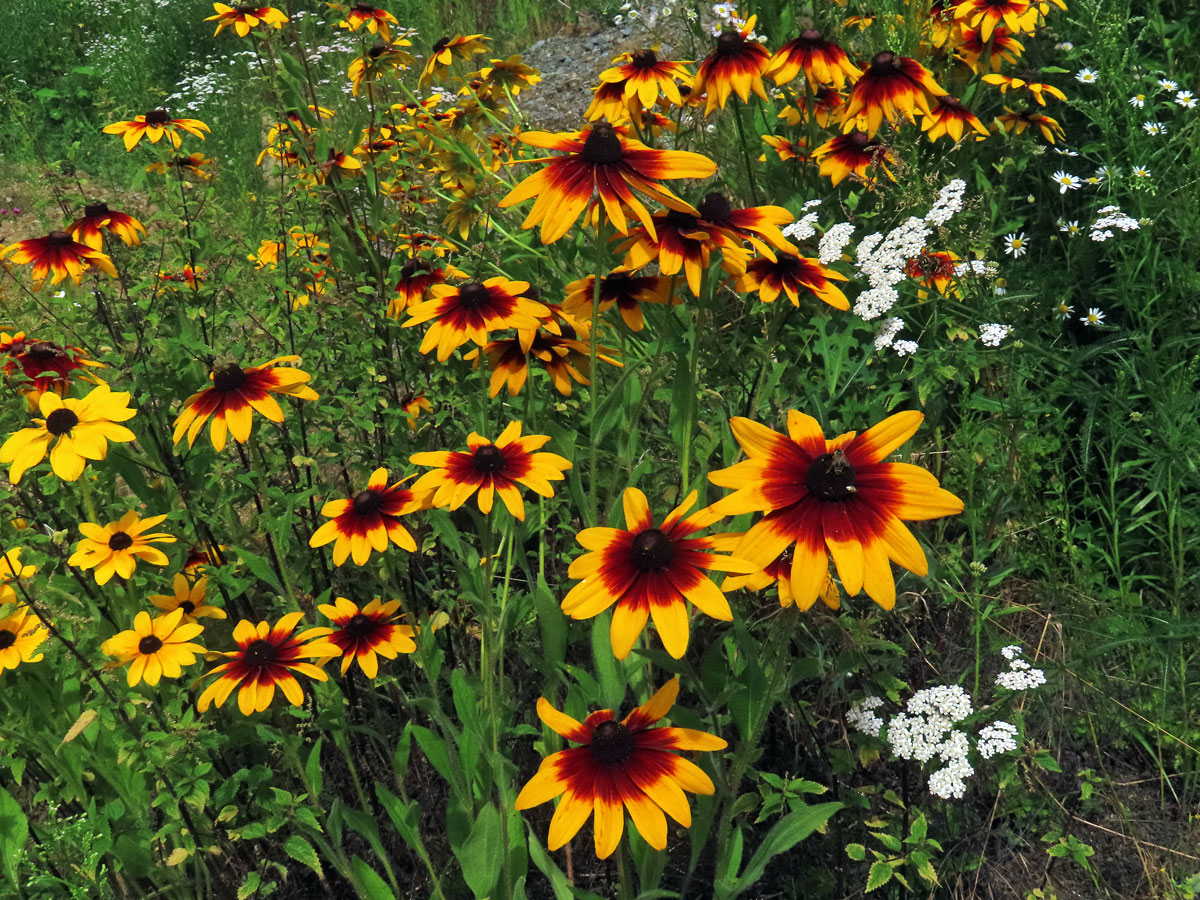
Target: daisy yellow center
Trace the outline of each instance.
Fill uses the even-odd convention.
[[[873,56],[871,61],[870,68],[872,74],[879,75],[886,75],[895,71],[898,67],[898,59],[895,53],[888,51],[881,51]]]
[[[726,30],[717,38],[716,51],[717,55],[727,55],[737,53],[746,41],[738,31]]]
[[[584,161],[593,165],[609,165],[619,163],[623,157],[623,150],[619,137],[611,125],[604,123],[600,123],[593,127],[585,140],[581,154]]]
[[[478,309],[488,304],[490,300],[489,290],[483,285],[477,282],[470,282],[459,288],[459,306],[468,309]]]
[[[46,417],[46,430],[51,434],[57,436],[68,434],[78,424],[79,420],[75,412],[64,407],[55,410]]]
[[[166,109],[160,108],[151,111],[145,114],[145,122],[147,125],[160,126],[167,124],[170,120],[170,114]]]
[[[649,572],[661,572],[669,566],[675,555],[675,549],[672,540],[659,529],[651,528],[640,533],[634,538],[631,549],[632,562],[639,570]]]
[[[631,63],[635,68],[642,69],[650,69],[656,66],[658,62],[655,52],[651,49],[640,49],[633,52],[631,56]]]
[[[380,492],[368,489],[358,493],[352,500],[353,512],[358,515],[368,515],[377,512],[382,504],[383,498]]]
[[[65,246],[73,243],[73,239],[70,234],[64,231],[56,230],[49,233],[47,240],[50,244],[56,246]]]
[[[362,613],[358,613],[349,619],[342,627],[342,631],[348,636],[355,639],[360,639],[369,636],[376,628],[376,621],[372,618]]]
[[[721,193],[715,191],[707,194],[697,208],[700,214],[700,218],[707,221],[720,223],[728,221],[732,217],[733,211],[730,203],[727,197]]]
[[[504,468],[506,460],[502,451],[494,445],[486,445],[473,452],[473,467],[481,474],[493,474],[500,471]]]
[[[841,449],[820,456],[811,463],[805,476],[805,483],[810,493],[818,499],[827,502],[838,502],[847,500],[857,492],[854,470]]]
[[[138,647],[139,653],[145,655],[153,654],[162,648],[163,644],[162,640],[156,636],[152,635],[144,636],[139,642]]]
[[[220,392],[231,392],[242,386],[246,379],[246,373],[241,367],[235,364],[227,364],[213,371],[213,387]]]
[[[243,652],[243,661],[248,667],[257,668],[263,668],[269,666],[275,662],[278,656],[277,648],[267,640],[260,639],[254,641],[247,646]]]
[[[632,733],[622,724],[616,721],[610,720],[601,723],[594,729],[590,747],[594,759],[603,764],[616,765],[628,759],[634,753],[635,745]]]
[[[133,545],[133,538],[127,533],[122,531],[118,531],[111,536],[108,542],[108,546],[115,551],[120,551],[125,550]]]

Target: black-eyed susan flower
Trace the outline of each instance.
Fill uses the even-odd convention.
[[[625,96],[625,81],[602,82],[593,91],[593,96],[585,113],[585,118],[589,121],[604,119],[613,125],[626,123],[630,120],[635,104],[633,100]]]
[[[691,90],[694,96],[706,95],[705,112],[706,116],[719,107],[723,110],[731,93],[735,93],[743,103],[748,102],[751,90],[765,101],[767,97],[763,81],[763,75],[771,61],[771,53],[765,45],[751,39],[757,16],[750,16],[740,29],[727,28],[718,37],[713,50],[700,62]]]
[[[917,281],[927,290],[935,290],[943,296],[955,281],[957,265],[961,259],[954,252],[924,250],[922,253],[906,262],[905,271],[908,276]]]
[[[402,488],[402,480],[388,485],[388,469],[380,467],[374,471],[365,489],[351,498],[327,501],[321,509],[321,514],[332,520],[323,524],[312,536],[308,546],[316,548],[335,541],[333,560],[335,565],[341,566],[349,556],[359,567],[367,562],[373,550],[383,552],[390,542],[410,552],[416,552],[416,544],[411,534],[400,522],[400,517],[428,506],[426,493]]]
[[[211,132],[209,126],[199,120],[187,118],[174,119],[166,109],[159,108],[136,116],[131,120],[112,123],[102,129],[103,133],[122,135],[126,150],[131,152],[144,135],[151,143],[157,143],[165,137],[174,148],[178,149],[181,144],[180,130],[203,140],[205,132]]]
[[[444,37],[435,42],[418,83],[419,87],[426,88],[434,81],[440,79],[448,70],[455,57],[466,61],[474,55],[485,52],[490,39],[482,34],[474,34],[466,35],[458,34],[451,37]]]
[[[1053,145],[1057,139],[1065,139],[1065,133],[1061,125],[1057,120],[1034,109],[1017,112],[1006,106],[1004,113],[996,118],[996,122],[1008,133],[1022,134],[1026,129],[1032,126],[1037,128],[1044,140]]]
[[[928,114],[930,99],[947,93],[934,79],[930,72],[914,59],[900,56],[891,51],[881,51],[873,56],[869,65],[856,82],[851,90],[844,116],[843,132],[849,132],[855,129],[866,131],[868,137],[874,137],[885,118],[894,125],[901,116],[913,122],[917,111]]]
[[[978,30],[983,41],[988,41],[997,27],[1002,23],[1009,33],[1016,34],[1032,32],[1038,20],[1038,9],[1028,0],[965,0],[954,7],[953,13],[956,20],[964,26]]]
[[[42,391],[53,390],[61,396],[66,395],[73,378],[99,383],[97,379],[85,374],[89,368],[104,368],[103,364],[87,358],[81,348],[28,337],[24,332],[9,333],[0,331],[0,354],[9,356],[1,368],[6,375],[13,375],[19,370],[31,383],[20,387],[29,402],[31,411],[36,409]]]
[[[683,271],[687,284],[695,296],[700,297],[702,277],[708,271],[712,253],[719,250],[723,268],[731,274],[739,274],[744,271],[749,255],[742,247],[740,241],[731,239],[720,229],[703,225],[697,212],[669,210],[654,214],[652,218],[653,228],[633,228],[627,240],[620,245],[619,250],[625,253],[624,266],[632,270],[639,270],[656,259],[662,276],[673,276]]]
[[[199,391],[188,398],[174,424],[173,442],[178,443],[186,434],[190,448],[204,424],[211,417],[210,437],[216,451],[223,451],[228,431],[240,443],[246,443],[251,435],[254,410],[275,423],[283,422],[283,412],[272,394],[288,395],[300,400],[312,401],[318,399],[317,393],[308,386],[311,376],[298,368],[277,366],[280,362],[298,362],[299,356],[289,355],[275,358],[263,364],[244,368],[236,363],[221,364],[209,374],[213,385]]]
[[[538,70],[525,64],[519,54],[514,54],[503,60],[493,58],[489,66],[481,67],[478,73],[481,84],[477,93],[481,96],[498,99],[503,97],[506,89],[514,97],[518,96],[521,90],[533,86],[542,80]]]
[[[432,412],[434,407],[422,391],[406,393],[400,404],[401,408],[409,418],[407,423],[410,430],[415,430],[418,425],[418,419],[423,411]]]
[[[793,220],[792,214],[781,206],[759,206],[735,209],[726,195],[719,191],[710,191],[697,206],[701,226],[710,231],[715,230],[735,244],[741,241],[747,242],[760,254],[771,260],[775,258],[775,249],[794,253],[796,249],[785,237],[778,226],[790,224]]]
[[[142,223],[129,214],[112,210],[103,201],[85,205],[82,217],[75,220],[68,230],[74,240],[98,251],[102,249],[103,243],[102,229],[114,234],[128,246],[139,245],[146,230]]]
[[[82,283],[82,273],[94,267],[114,278],[117,274],[112,262],[104,253],[78,242],[66,231],[56,230],[44,237],[21,240],[0,250],[0,261],[11,255],[11,262],[20,265],[32,263],[34,267],[32,275],[35,290],[39,290],[47,277],[51,275],[51,284],[56,285],[69,276],[77,286]]]
[[[649,212],[634,192],[640,193],[672,209],[694,213],[694,209],[656,181],[665,179],[704,178],[716,173],[716,164],[702,155],[685,151],[656,150],[629,136],[627,128],[599,122],[574,133],[525,132],[520,137],[527,145],[565,152],[563,156],[526,160],[547,165],[518,184],[499,204],[503,209],[536,197],[535,201],[521,228],[529,229],[541,224],[541,239],[544,245],[563,237],[584,211],[600,200],[609,222],[623,234],[627,232],[624,207],[628,207],[652,235],[655,229]]]
[[[726,578],[720,586],[725,593],[744,588],[753,591],[760,591],[774,584],[782,609],[794,605],[790,575],[792,566],[793,546],[789,545],[773,560],[765,565],[763,569],[751,575],[733,575]],[[838,610],[841,604],[840,592],[832,577],[827,577],[825,585],[818,596],[829,609]],[[733,534],[723,541],[722,549],[734,550],[743,535]]]
[[[522,423],[512,420],[494,442],[474,432],[468,435],[468,451],[433,451],[414,454],[409,458],[413,464],[433,468],[421,476],[413,485],[413,492],[433,492],[431,502],[435,508],[458,509],[478,491],[477,505],[483,514],[490,514],[497,494],[514,518],[524,521],[524,503],[518,486],[526,487],[543,497],[553,497],[554,490],[550,482],[564,479],[563,472],[573,467],[569,460],[550,452],[536,452],[551,439],[545,435],[521,435]]]
[[[701,769],[675,751],[712,751],[726,748],[726,740],[701,731],[675,727],[652,727],[668,714],[678,695],[678,679],[671,679],[645,703],[619,722],[611,709],[594,712],[582,723],[554,708],[545,698],[538,699],[538,715],[551,730],[578,745],[549,755],[517,797],[514,807],[522,811],[561,796],[550,825],[546,846],[553,851],[566,844],[593,814],[594,845],[598,858],[607,858],[618,848],[624,827],[624,813],[627,809],[634,827],[651,848],[665,849],[668,829],[664,812],[686,829],[691,823],[690,809],[684,791],[700,794],[714,794],[714,784]]]
[[[217,26],[214,36],[219,34],[225,27],[231,27],[239,37],[246,37],[252,28],[265,24],[280,30],[290,19],[280,10],[270,6],[248,5],[241,5],[234,7],[215,1],[213,7],[216,13],[203,21],[217,21]]]
[[[562,602],[563,612],[575,619],[592,618],[615,604],[610,630],[610,641],[615,658],[625,659],[651,616],[666,651],[675,658],[683,657],[690,637],[688,601],[712,618],[731,622],[733,614],[722,591],[707,575],[711,570],[749,574],[762,567],[714,553],[715,538],[694,536],[713,519],[704,510],[684,519],[685,513],[695,504],[698,494],[694,491],[656,526],[645,495],[637,488],[627,488],[622,496],[626,528],[596,527],[581,530],[576,539],[589,552],[570,563],[568,577],[583,580],[569,591]]]
[[[207,577],[199,577],[193,584],[183,573],[178,573],[173,576],[172,583],[173,594],[169,595],[151,595],[147,598],[153,606],[165,613],[171,613],[177,610],[182,612],[184,622],[195,623],[199,618],[209,617],[220,619],[226,619],[226,610],[208,603],[206,597],[208,581]],[[209,565],[207,553],[203,565]],[[188,567],[185,563],[185,572]]]
[[[399,319],[405,310],[425,300],[429,291],[433,286],[444,284],[450,279],[464,279],[468,276],[453,265],[415,258],[405,262],[398,279],[393,297],[389,303],[387,315],[392,318]]]
[[[618,55],[613,61],[615,65],[599,74],[601,82],[623,84],[622,95],[625,100],[636,98],[643,107],[650,108],[656,103],[660,94],[670,102],[682,106],[683,100],[676,82],[690,85],[692,78],[686,62],[660,60],[654,49],[644,48]]]
[[[237,706],[244,715],[265,711],[271,705],[277,686],[292,705],[299,706],[304,702],[304,692],[295,673],[325,682],[328,676],[322,669],[307,660],[338,657],[342,650],[326,638],[333,630],[325,627],[310,628],[298,634],[294,633],[304,613],[299,611],[285,614],[272,628],[265,620],[256,625],[246,620],[239,621],[232,635],[239,649],[221,653],[230,660],[211,669],[201,679],[219,676],[198,698],[197,709],[203,714],[211,705],[222,706],[234,689],[240,687]]]
[[[24,564],[19,560],[23,548],[13,548],[0,556],[0,606],[16,603],[17,599],[15,590],[12,585],[16,581],[32,577],[37,572],[37,566],[32,564]]]
[[[837,44],[826,39],[820,30],[810,28],[802,31],[799,36],[787,42],[771,56],[764,74],[774,79],[779,86],[793,80],[803,71],[813,91],[822,86],[832,86],[839,90],[845,87],[847,78],[856,79],[862,72],[852,63],[844,50]]]
[[[763,135],[762,140],[769,147],[774,150],[780,160],[784,162],[794,160],[800,162],[808,161],[809,157],[804,138],[793,140],[777,135]],[[765,162],[767,158],[765,153],[759,157],[759,161]]]
[[[6,670],[15,669],[22,663],[32,663],[41,661],[45,655],[37,650],[45,641],[49,635],[49,631],[39,617],[27,606],[22,604],[7,616],[0,619],[0,674]]]
[[[197,576],[209,566],[220,566],[225,564],[226,560],[224,554],[226,546],[217,544],[206,544],[202,546],[193,546],[188,549],[183,566],[183,572],[189,576]]]
[[[352,94],[357,97],[365,84],[369,91],[382,74],[407,69],[416,60],[402,47],[411,46],[411,42],[406,39],[402,39],[395,42],[384,42],[378,43],[369,48],[364,56],[359,57],[352,61],[348,69],[347,74],[352,84]]]
[[[136,436],[120,423],[132,418],[136,412],[128,408],[130,392],[112,392],[106,383],[97,385],[85,398],[62,398],[52,391],[44,391],[37,401],[42,418],[34,418],[35,426],[12,433],[0,448],[0,463],[11,464],[9,479],[15,485],[27,469],[40,463],[49,451],[52,470],[63,480],[75,482],[82,474],[87,460],[103,460],[107,455],[109,442],[131,442]]]
[[[211,178],[211,170],[214,161],[200,153],[173,156],[165,162],[157,161],[147,165],[146,171],[160,174],[164,174],[167,169],[178,172],[181,176],[185,173],[192,177],[207,180]]]
[[[393,660],[400,653],[408,654],[415,651],[414,631],[411,626],[397,622],[400,605],[399,601],[384,602],[376,598],[361,608],[345,597],[337,597],[334,604],[322,604],[317,607],[335,626],[326,640],[339,648],[341,657],[341,674],[345,675],[356,659],[364,675],[373,679],[378,673],[378,655]]]
[[[980,120],[956,98],[948,96],[940,96],[930,106],[930,111],[922,117],[921,128],[931,142],[936,142],[941,136],[948,136],[955,142],[961,140],[965,129],[969,129],[977,135],[977,140],[987,137],[989,133]]]
[[[1024,45],[1004,27],[998,27],[992,33],[990,42],[983,39],[981,32],[977,29],[962,29],[961,39],[955,48],[955,54],[967,65],[977,73],[985,73],[1000,66],[1003,61],[1014,65],[1025,50]]]
[[[1032,82],[1019,78],[994,73],[983,76],[982,81],[999,87],[1002,94],[1006,94],[1009,89],[1028,92],[1040,106],[1046,106],[1045,94],[1063,101],[1067,99],[1065,94],[1058,88],[1046,83]]]
[[[483,282],[473,281],[457,286],[442,284],[430,287],[431,299],[408,307],[409,318],[402,327],[411,327],[428,322],[432,322],[420,346],[420,353],[427,353],[436,348],[438,362],[446,361],[455,349],[469,342],[482,346],[487,345],[489,332],[505,328],[535,329],[540,318],[548,315],[547,307],[521,295],[530,288],[527,282],[513,281],[497,276]]]
[[[652,275],[646,276],[634,274],[627,267],[619,266],[601,279],[600,292],[600,312],[603,313],[615,305],[622,319],[630,330],[637,332],[643,331],[645,323],[641,305],[646,303],[678,305],[681,301],[680,297],[671,297],[669,277]],[[565,285],[566,295],[563,306],[565,312],[575,318],[590,323],[594,306],[595,275],[590,275]]]
[[[887,164],[895,162],[895,156],[889,148],[880,141],[870,139],[863,131],[849,134],[837,135],[814,150],[813,157],[820,160],[819,174],[830,177],[834,187],[850,175],[858,176],[870,185],[875,179],[873,175],[868,175],[868,169],[882,171],[890,180],[895,180]]]
[[[358,3],[347,10],[345,18],[338,23],[338,27],[356,31],[363,26],[371,33],[378,33],[383,40],[390,42],[391,38],[390,26],[399,24],[398,20],[389,12],[364,3]]]
[[[735,289],[743,292],[758,291],[761,302],[774,302],[781,293],[785,294],[794,306],[798,306],[801,292],[807,292],[836,309],[844,310],[849,309],[849,303],[843,292],[831,282],[848,280],[845,276],[823,265],[816,259],[804,257],[794,253],[779,252],[774,260],[763,258],[754,259],[748,265],[745,272],[735,283]]]
[[[184,667],[195,663],[197,654],[205,653],[203,646],[190,642],[204,631],[203,626],[194,622],[184,622],[184,610],[178,609],[152,619],[146,611],[138,612],[131,629],[121,632],[104,642],[101,647],[102,652],[116,660],[118,665],[128,665],[127,683],[132,688],[143,680],[153,687],[163,678],[179,678]]]
[[[127,580],[134,574],[138,558],[152,565],[167,565],[168,557],[152,543],[174,543],[177,539],[168,533],[147,532],[167,518],[165,514],[142,519],[135,511],[129,510],[119,520],[102,525],[86,522],[80,524],[80,532],[85,536],[77,544],[74,552],[68,560],[68,564],[85,569],[93,569],[97,584],[104,585],[115,575]]]
[[[860,435],[853,431],[827,441],[817,420],[794,410],[788,412],[788,435],[782,435],[761,424],[741,417],[730,420],[733,433],[749,459],[709,475],[711,482],[734,491],[711,507],[713,514],[730,515],[760,511],[767,514],[746,532],[734,552],[760,569],[774,561],[789,546],[793,547],[790,591],[800,609],[808,609],[825,587],[830,555],[833,559],[843,586],[852,597],[863,590],[886,610],[894,607],[896,592],[889,559],[920,576],[929,571],[924,552],[901,520],[924,520],[962,512],[962,501],[939,486],[937,479],[925,470],[907,463],[888,463],[883,461],[915,433],[924,416],[913,410],[894,414]]]

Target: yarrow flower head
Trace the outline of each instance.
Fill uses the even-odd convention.
[[[995,685],[1014,691],[1025,691],[1034,689],[1047,682],[1043,670],[1032,667],[1022,656],[1022,648],[1016,645],[1010,645],[1002,649],[1001,653],[1008,662],[1008,670],[998,674],[995,680]]]
[[[983,758],[988,759],[1001,753],[1018,750],[1017,739],[1017,727],[1004,721],[996,721],[982,728],[977,737],[976,748]]]
[[[878,737],[884,725],[884,720],[874,711],[882,706],[884,701],[878,697],[868,697],[854,705],[847,713],[846,718],[847,722],[857,730],[872,737]]]
[[[991,323],[981,325],[979,330],[980,332],[979,336],[981,341],[985,346],[996,347],[1012,332],[1012,326],[1004,324]]]

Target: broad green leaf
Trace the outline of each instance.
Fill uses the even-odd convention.
[[[316,873],[319,878],[324,879],[323,871],[317,853],[309,841],[297,834],[292,834],[284,843],[284,850],[288,856],[297,861],[302,863]]]
[[[846,846],[845,851],[850,859],[856,861],[861,861],[865,860],[866,852],[864,845],[857,843],[851,843]]]
[[[246,900],[258,891],[261,883],[261,875],[256,871],[250,871],[237,892],[237,900]]]
[[[782,818],[770,831],[758,847],[735,884],[731,897],[736,897],[751,888],[762,876],[769,861],[777,855],[787,851],[826,823],[835,812],[842,808],[842,804],[835,802],[802,807]]]
[[[893,868],[883,861],[877,861],[871,865],[869,872],[868,879],[865,890],[868,892],[875,890],[884,885],[893,877],[894,873]]]
[[[324,739],[323,735],[315,743],[309,755],[305,765],[305,774],[312,794],[315,799],[319,799],[321,795],[323,786],[323,776],[320,759]]]
[[[478,900],[489,897],[500,875],[503,857],[500,813],[493,804],[489,803],[482,807],[466,839],[461,846],[452,848],[461,865],[463,878]]]
[[[356,881],[361,888],[363,900],[396,900],[395,895],[384,880],[365,862],[355,854],[351,862],[351,867]]]

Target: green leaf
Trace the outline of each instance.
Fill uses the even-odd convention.
[[[264,558],[244,549],[239,547],[237,551],[242,561],[253,574],[280,594],[285,593],[269,563]]]
[[[843,807],[837,802],[814,805],[798,809],[779,820],[768,833],[753,855],[735,884],[730,897],[736,897],[757,883],[764,873],[767,865],[773,857],[790,849],[826,823],[835,812]]]
[[[595,671],[600,690],[600,700],[603,706],[612,709],[619,709],[623,702],[626,690],[626,681],[621,675],[620,666],[613,654],[609,637],[611,617],[611,612],[606,612],[594,618],[591,630],[591,640]]]
[[[413,725],[411,729],[420,748],[429,762],[440,775],[451,785],[455,784],[452,774],[449,756],[445,743],[442,739],[427,728],[421,726]]]
[[[351,866],[355,879],[361,889],[364,900],[396,900],[395,895],[381,877],[365,862],[355,854],[351,862]]]
[[[601,900],[597,895],[573,886],[533,832],[532,826],[527,826],[530,857],[536,866],[548,879],[557,900]]]
[[[851,843],[846,846],[845,850],[849,859],[856,861],[861,861],[865,860],[866,852],[864,845],[857,843]]]
[[[309,755],[305,765],[305,772],[311,794],[315,798],[319,798],[321,794],[323,785],[323,776],[320,762],[320,758],[324,737],[319,737],[315,743]]]
[[[419,831],[420,809],[412,800],[407,803],[376,781],[375,790],[377,795],[398,833],[414,852],[420,852],[421,840]]]
[[[923,843],[927,837],[928,825],[925,815],[922,811],[916,817],[913,821],[910,827],[909,836],[906,842],[919,843]]]
[[[237,892],[237,900],[246,900],[258,891],[261,881],[261,875],[256,871],[250,871]]]
[[[317,853],[307,839],[294,833],[284,843],[284,851],[293,859],[304,864],[317,874],[320,879],[324,880],[324,874]]]
[[[869,892],[883,886],[893,877],[894,871],[886,862],[878,861],[871,866],[865,891]]]
[[[541,656],[536,662],[547,677],[564,663],[567,643],[567,623],[558,601],[543,577],[539,577],[536,589],[533,596],[536,614],[541,636]]]
[[[482,807],[466,839],[460,847],[451,847],[462,867],[462,876],[478,900],[488,897],[500,876],[503,854],[501,831],[501,815],[493,804],[489,803]]]
[[[19,884],[18,873],[19,865],[29,833],[27,816],[19,804],[4,788],[0,787],[0,862],[10,885]]]

